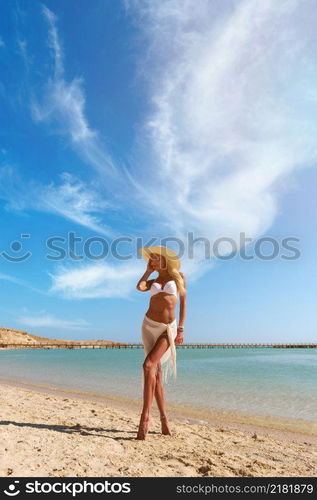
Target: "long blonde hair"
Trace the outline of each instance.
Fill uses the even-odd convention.
[[[167,268],[168,272],[172,277],[175,280],[178,292],[180,295],[184,295],[185,291],[185,284],[183,279],[178,270],[175,269],[171,263],[171,262],[168,258],[166,259],[167,263]]]

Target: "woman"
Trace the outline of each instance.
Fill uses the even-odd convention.
[[[139,249],[142,255],[147,262],[147,269],[136,285],[137,290],[144,292],[149,290],[151,294],[149,307],[145,314],[142,325],[142,336],[145,359],[143,365],[143,407],[138,430],[137,439],[144,440],[149,429],[151,408],[154,395],[159,409],[163,435],[171,435],[166,414],[163,389],[162,376],[164,370],[163,381],[167,381],[168,372],[173,371],[176,378],[176,354],[175,345],[182,344],[185,317],[186,299],[186,284],[184,274],[178,271],[180,267],[180,262],[176,254],[168,248],[160,246],[146,247]],[[174,310],[178,300],[178,294],[180,299],[179,323],[177,327]],[[156,279],[148,279],[154,270],[159,274]]]

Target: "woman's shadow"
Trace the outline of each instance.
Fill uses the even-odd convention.
[[[116,440],[135,440],[137,437],[129,436],[118,436],[116,437],[102,434],[98,434],[98,432],[113,433],[128,434],[132,434],[136,436],[136,431],[131,431],[115,429],[106,429],[102,427],[89,427],[78,424],[71,426],[66,425],[40,424],[10,421],[6,420],[7,421],[0,421],[0,425],[14,425],[18,427],[28,427],[32,428],[54,430],[54,431],[69,434],[75,434],[96,436]],[[150,431],[149,434],[160,434],[154,431]]]

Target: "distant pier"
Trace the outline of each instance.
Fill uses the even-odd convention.
[[[0,348],[11,349],[134,349],[143,348],[143,344],[139,343],[131,343],[123,344],[113,343],[105,344],[97,342],[93,344],[89,343],[85,344],[81,342],[80,344],[74,342],[60,343],[42,343],[30,344],[8,343],[1,343]],[[230,348],[317,348],[317,343],[296,343],[292,344],[282,343],[214,343],[210,344],[202,343],[185,343],[187,344],[176,345],[177,349],[204,349],[221,348],[225,349]]]

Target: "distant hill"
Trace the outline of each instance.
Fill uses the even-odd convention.
[[[88,345],[124,345],[124,344],[116,342],[105,340],[83,340],[85,341],[67,340],[55,339],[39,336],[34,335],[24,331],[12,329],[5,328],[0,326],[0,347],[5,347],[9,344],[23,344],[26,346],[51,344],[62,345],[66,346],[70,344],[74,344],[80,346],[81,344]]]

